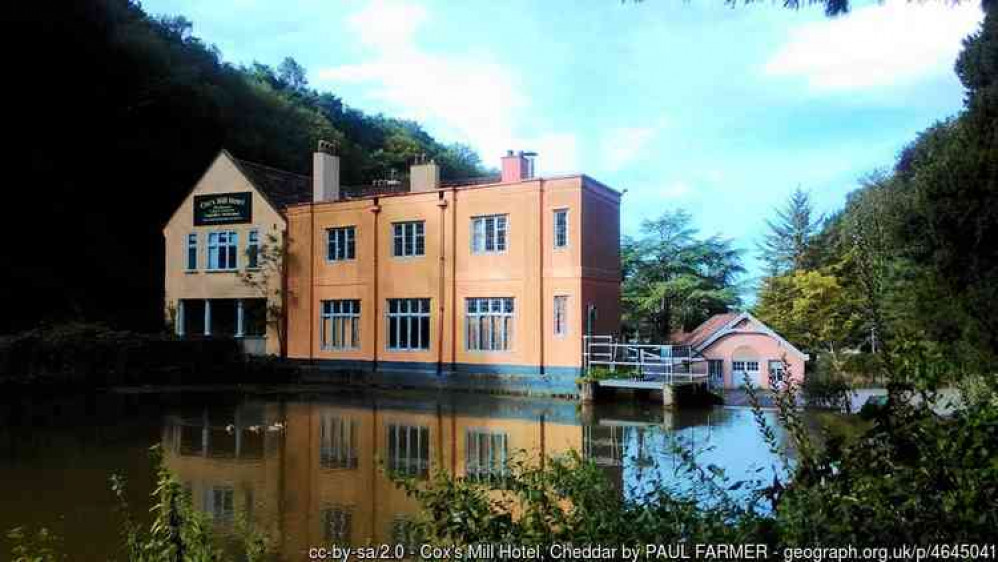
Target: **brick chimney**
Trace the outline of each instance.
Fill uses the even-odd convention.
[[[340,159],[337,153],[339,148],[336,143],[320,140],[316,151],[313,155],[313,202],[334,201],[339,200],[340,182]]]
[[[436,191],[440,185],[440,170],[434,159],[427,160],[425,153],[416,157],[415,161],[410,167],[410,192],[425,192]]]
[[[534,158],[537,153],[520,151],[514,154],[513,150],[508,150],[506,156],[502,157],[501,180],[503,183],[520,181],[533,178],[534,176]]]

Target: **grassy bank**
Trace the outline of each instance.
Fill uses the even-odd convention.
[[[95,324],[65,324],[42,327],[16,334],[0,337],[0,386],[31,388],[94,388],[115,385],[155,384],[284,383],[297,381],[297,368],[272,358],[245,357],[240,351],[237,341],[229,339],[182,340],[166,334],[146,334],[117,330]]]

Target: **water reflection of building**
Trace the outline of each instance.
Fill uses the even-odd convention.
[[[407,525],[417,510],[416,502],[391,482],[382,469],[422,479],[438,468],[484,482],[501,482],[511,459],[522,456],[529,461],[582,449],[582,432],[571,402],[501,401],[500,407],[458,407],[450,403],[358,399],[328,402],[247,403],[233,408],[211,408],[167,417],[163,433],[168,465],[190,491],[195,506],[209,513],[223,529],[231,524],[237,512],[244,512],[262,529],[272,534],[284,559],[297,559],[311,546],[338,543],[393,543],[406,539]]]

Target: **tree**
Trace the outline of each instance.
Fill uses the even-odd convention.
[[[740,303],[736,282],[743,270],[740,260],[740,252],[732,247],[729,240],[713,237],[704,240],[698,239],[689,214],[681,210],[667,212],[658,218],[644,221],[641,228],[641,237],[636,240],[628,238],[624,240],[622,247],[624,317],[627,331],[643,333],[659,341],[667,341],[673,331],[691,329],[713,314],[729,310]]]
[[[307,88],[308,84],[305,69],[293,58],[289,56],[282,61],[277,70],[277,77],[286,87],[295,92],[302,92]]]
[[[814,216],[809,194],[798,186],[783,208],[777,210],[777,221],[765,221],[769,230],[759,247],[761,257],[767,265],[770,275],[779,275],[792,271],[810,268],[813,264],[813,245],[815,237],[819,231],[823,218]]]

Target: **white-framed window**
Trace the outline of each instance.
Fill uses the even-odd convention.
[[[387,465],[390,472],[401,475],[423,477],[428,476],[430,465],[430,431],[428,427],[411,425],[389,424],[387,428],[387,437],[386,441],[387,451]]]
[[[554,336],[565,336],[568,332],[568,295],[556,295],[554,298],[553,310],[554,332]]]
[[[207,510],[216,522],[229,522],[233,521],[235,513],[234,502],[234,488],[231,486],[211,486],[207,491],[205,504]]]
[[[417,299],[388,299],[387,327],[388,331],[387,344],[388,349],[395,351],[428,350],[430,346],[430,299]]]
[[[358,465],[358,421],[344,418],[345,417],[326,414],[320,414],[320,467],[324,469],[356,469]]]
[[[769,373],[773,381],[777,384],[782,384],[786,382],[786,372],[783,361],[777,359],[777,360],[768,360],[768,367]]]
[[[260,245],[259,230],[250,230],[247,235],[247,248],[246,252],[247,256],[247,268],[251,269],[255,269],[259,267]]]
[[[708,382],[712,385],[718,387],[723,385],[723,360],[715,359],[708,359],[707,363],[708,365],[708,373],[709,377]]]
[[[356,349],[360,347],[360,320],[361,316],[359,300],[323,300],[320,315],[320,344],[322,349],[331,350]]]
[[[500,253],[505,251],[507,247],[508,214],[472,217],[472,224],[471,251],[476,254],[487,253]]]
[[[498,298],[466,298],[466,349],[470,351],[508,351],[511,347],[513,336],[514,299],[507,297]]]
[[[553,230],[554,248],[559,249],[568,247],[568,209],[557,209],[553,211]]]
[[[355,259],[355,226],[346,226],[327,229],[327,261],[342,261]]]
[[[195,271],[198,267],[198,235],[195,233],[188,233],[186,241],[186,257],[187,265],[186,269],[189,271]]]
[[[238,266],[238,233],[234,231],[219,231],[208,233],[208,270],[235,270]]]
[[[508,475],[508,441],[507,434],[503,432],[485,429],[467,429],[466,434],[465,461],[466,477],[480,482],[497,483]]]
[[[405,222],[393,223],[393,256],[400,257],[423,256],[425,253],[425,226],[424,221]]]

